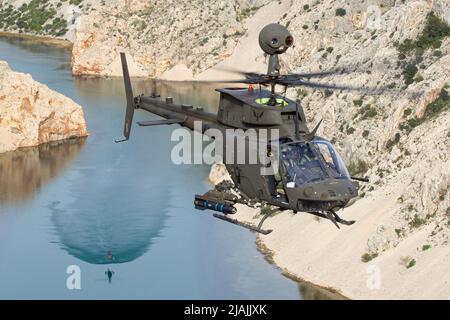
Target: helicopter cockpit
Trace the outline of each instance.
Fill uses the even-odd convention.
[[[309,183],[321,181],[329,179],[350,179],[349,174],[341,158],[331,143],[326,140],[319,139],[315,139],[309,142],[298,142],[288,143],[281,146],[280,155],[282,166],[285,172],[286,182],[286,187],[291,188],[299,187]]]

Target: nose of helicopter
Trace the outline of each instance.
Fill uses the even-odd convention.
[[[357,185],[349,179],[328,179],[323,181],[310,183],[303,186],[291,186],[294,188],[289,188],[289,184],[287,187],[288,197],[289,193],[293,196],[298,199],[309,201],[341,201],[345,202],[357,196]]]

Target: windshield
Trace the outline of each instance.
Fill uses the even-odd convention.
[[[314,140],[310,143],[302,142],[282,145],[280,155],[287,180],[293,188],[292,182],[297,186],[312,182],[319,181],[331,178],[349,178],[348,172],[342,160],[337,152],[331,144],[325,140]]]

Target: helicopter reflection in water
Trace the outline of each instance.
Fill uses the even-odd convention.
[[[48,205],[52,222],[60,247],[70,255],[90,264],[116,264],[130,262],[143,255],[149,248],[164,226],[170,201],[170,187],[162,181],[167,177],[154,174],[151,184],[143,177],[142,171],[155,171],[159,168],[148,168],[146,158],[152,156],[147,154],[141,157],[142,161],[132,165],[110,160],[108,152],[97,154],[96,161],[103,163],[101,168],[95,165],[74,167],[64,187],[64,194],[60,194],[59,201],[54,201]]]

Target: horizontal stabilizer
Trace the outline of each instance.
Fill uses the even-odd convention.
[[[150,126],[165,125],[176,124],[180,124],[184,122],[184,120],[176,119],[166,119],[164,120],[160,120],[148,121],[138,122],[136,123],[140,126]]]

